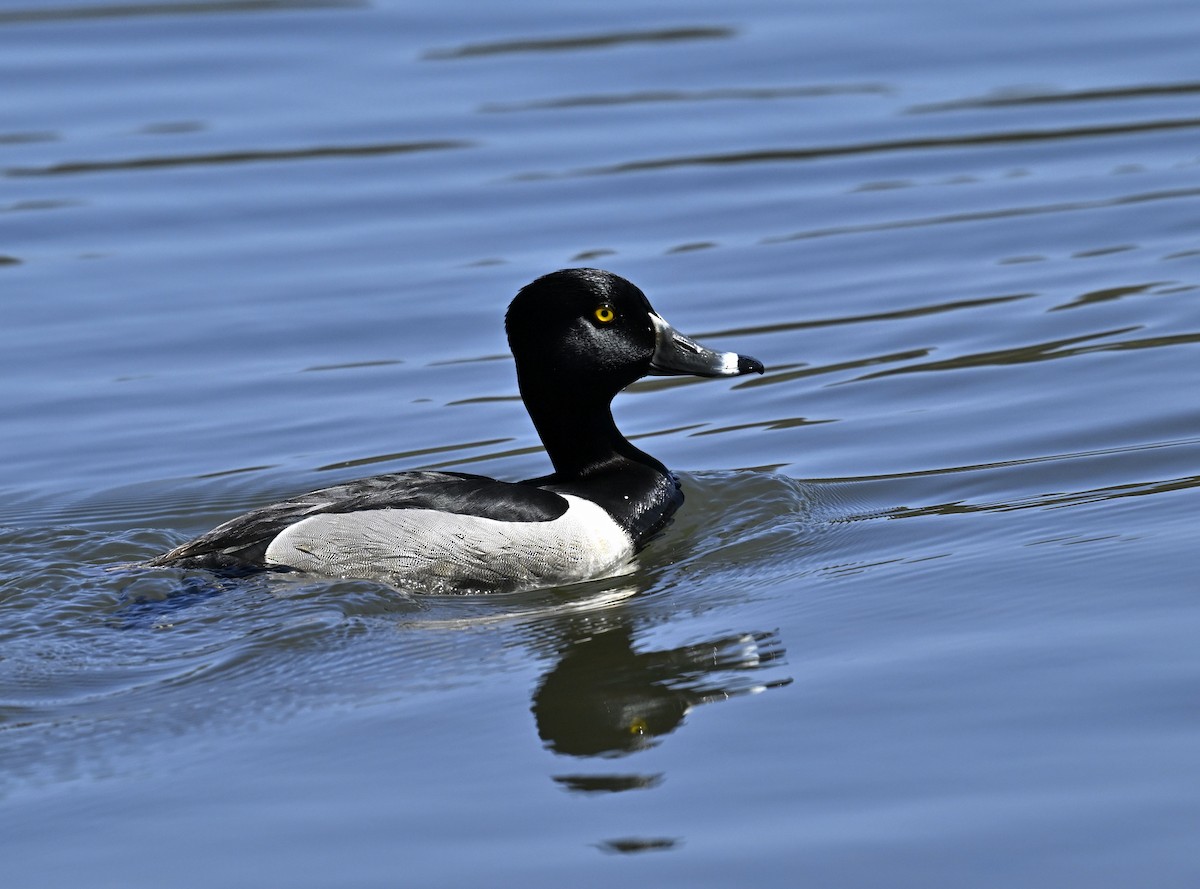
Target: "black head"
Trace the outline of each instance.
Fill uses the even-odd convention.
[[[539,278],[520,290],[508,309],[506,327],[516,366],[522,398],[555,467],[558,481],[592,477],[617,464],[624,466],[623,481],[631,480],[630,462],[641,466],[647,474],[647,489],[656,496],[667,490],[669,505],[678,503],[673,480],[662,464],[633,447],[614,426],[609,406],[617,392],[650,373],[680,373],[717,376],[763,371],[762,365],[754,359],[708,350],[675,332],[652,308],[643,293],[627,280],[608,272],[587,268],[561,270]]]
[[[559,270],[544,276],[523,287],[511,304],[506,317],[506,329],[523,391],[528,387],[570,390],[574,397],[595,396],[607,400],[634,381],[649,374],[690,374],[704,376],[731,376],[764,370],[756,359],[709,350],[676,332],[656,313],[641,290],[623,278],[606,271],[584,268]]]
[[[523,386],[533,374],[545,383],[559,382],[580,394],[580,387],[599,395],[605,392],[609,398],[648,372],[655,341],[650,305],[640,289],[617,275],[594,269],[565,269],[543,276],[522,288],[508,309],[505,328]]]

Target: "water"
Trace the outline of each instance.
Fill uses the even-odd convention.
[[[0,876],[6,886],[260,886],[264,873],[285,886],[609,885],[628,880],[672,886],[1194,886],[1198,878],[1196,516],[1200,458],[1200,87],[1194,62],[1200,22],[1191,3],[790,3],[603,5],[352,2],[6,3],[0,6],[0,367]],[[643,381],[615,403],[621,428],[682,475],[688,504],[627,579],[490,599],[418,597],[375,584],[121,569],[251,507],[349,477],[438,466],[516,478],[544,473],[546,462],[519,402],[500,323],[510,294],[542,272],[580,263],[605,267],[636,281],[677,328],[765,362],[765,378]]]

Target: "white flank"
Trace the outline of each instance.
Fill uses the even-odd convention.
[[[339,514],[315,514],[289,527],[273,540],[265,554],[265,562],[330,576],[380,579],[402,586],[437,592],[526,589],[626,573],[633,550],[631,537],[597,504],[571,495],[563,495],[570,505],[564,515],[549,522],[508,522],[425,509],[378,509]]]

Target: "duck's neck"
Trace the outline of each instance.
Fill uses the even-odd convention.
[[[584,498],[597,504],[628,533],[635,546],[640,547],[663,526],[683,501],[678,481],[661,463],[633,446],[616,428],[609,404],[612,397],[588,399],[578,392],[568,397],[542,398],[522,385],[522,393],[531,416],[555,469],[554,474],[526,482]]]
[[[602,397],[588,398],[579,394],[568,397],[542,401],[521,386],[532,419],[555,470],[555,477],[564,482],[591,478],[631,462],[649,468],[664,476],[670,475],[660,462],[633,446],[618,430],[613,419],[609,400]],[[541,409],[538,404],[554,404],[553,409]]]

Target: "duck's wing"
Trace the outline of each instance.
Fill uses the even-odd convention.
[[[265,568],[264,554],[274,539],[287,528],[311,515],[392,509],[423,509],[516,522],[552,521],[565,513],[569,503],[559,494],[528,484],[503,482],[482,476],[448,472],[418,471],[380,475],[325,488],[245,513],[146,563],[150,567],[194,567],[223,570]]]

